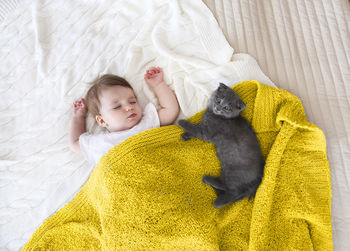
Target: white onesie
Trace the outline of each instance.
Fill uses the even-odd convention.
[[[87,132],[83,134],[79,137],[79,143],[81,151],[83,155],[91,164],[96,165],[102,156],[106,154],[111,148],[119,144],[130,137],[144,131],[148,129],[159,127],[160,123],[158,115],[156,108],[152,103],[148,103],[144,109],[142,118],[140,122],[136,125],[130,129],[118,132],[106,132],[95,134],[91,134]]]

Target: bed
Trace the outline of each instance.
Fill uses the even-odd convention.
[[[87,180],[93,168],[79,156],[69,150],[68,143],[68,129],[73,101],[87,92],[89,82],[99,74],[108,72],[123,75],[135,85],[135,90],[142,105],[150,101],[156,103],[155,96],[141,84],[144,70],[153,65],[165,66],[166,80],[177,94],[182,110],[179,118],[186,118],[205,108],[208,96],[219,81],[234,85],[244,80],[253,79],[287,90],[301,99],[309,121],[320,127],[326,135],[328,156],[331,171],[333,244],[335,250],[350,250],[350,244],[350,134],[350,58],[350,5],[348,0],[326,1],[230,1],[220,0],[188,1],[171,1],[168,7],[158,13],[159,17],[188,13],[187,19],[157,27],[150,41],[156,41],[159,46],[148,55],[138,48],[147,48],[147,34],[133,35],[140,24],[137,19],[131,21],[146,9],[158,9],[158,5],[167,6],[167,1],[144,1],[142,7],[131,1],[105,1],[99,4],[94,0],[77,2],[15,1],[7,0],[0,3],[0,46],[1,50],[0,85],[0,145],[0,250],[18,250],[25,244],[43,221],[72,199]],[[191,32],[193,27],[203,31],[201,42]],[[88,130],[93,131],[99,130],[88,117]],[[204,47],[207,52],[200,55],[192,53]],[[132,48],[125,48],[133,38],[136,42]],[[115,30],[123,26],[134,25],[131,29]],[[176,37],[178,31],[184,32],[183,38]],[[166,54],[167,58],[155,56],[159,54]],[[208,27],[200,27],[201,20]],[[115,31],[123,32],[119,37]]]

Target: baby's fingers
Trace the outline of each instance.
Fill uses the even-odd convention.
[[[155,74],[160,72],[163,70],[159,67],[151,67],[150,69],[146,71],[146,73]]]
[[[163,70],[159,67],[155,67],[154,69],[154,73],[157,74],[161,73],[162,71]]]
[[[74,108],[78,108],[83,107],[85,106],[85,102],[84,98],[81,98],[81,99],[74,102],[73,104]]]
[[[150,79],[151,75],[148,73],[144,75],[144,79]]]

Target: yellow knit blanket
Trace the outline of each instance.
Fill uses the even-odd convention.
[[[185,142],[179,140],[183,130],[175,125],[148,130],[131,138],[110,150],[98,163],[87,182],[73,200],[44,222],[33,235],[23,250],[201,250],[332,250],[331,207],[331,190],[329,165],[327,160],[325,139],[321,130],[307,121],[300,101],[288,92],[260,84],[256,81],[246,81],[233,88],[247,104],[247,109],[242,113],[256,131],[266,163],[264,177],[254,199],[250,201],[246,199],[216,210],[212,204],[216,197],[214,190],[201,182],[203,174],[219,175],[220,165],[213,145],[196,138]],[[199,122],[202,112],[191,118],[191,122]]]

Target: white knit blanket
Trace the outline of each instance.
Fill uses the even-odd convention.
[[[144,82],[143,77],[145,70],[152,66],[159,66],[163,68],[166,82],[176,93],[181,109],[181,118],[190,116],[205,108],[208,97],[220,82],[233,85],[244,80],[255,79],[263,83],[273,85],[261,71],[255,60],[247,54],[234,54],[212,14],[200,0],[151,0],[145,1],[115,0],[105,1],[91,0],[77,1],[12,1],[14,4],[1,5],[0,42],[1,53],[0,82],[0,180],[0,250],[17,250],[24,245],[38,226],[49,216],[71,199],[86,180],[92,169],[82,158],[68,149],[68,133],[73,101],[84,95],[89,87],[88,82],[94,79],[100,74],[111,73],[123,76],[131,83],[142,106],[152,101],[157,106],[157,101],[153,93]],[[97,131],[89,117],[88,125],[89,131]]]

